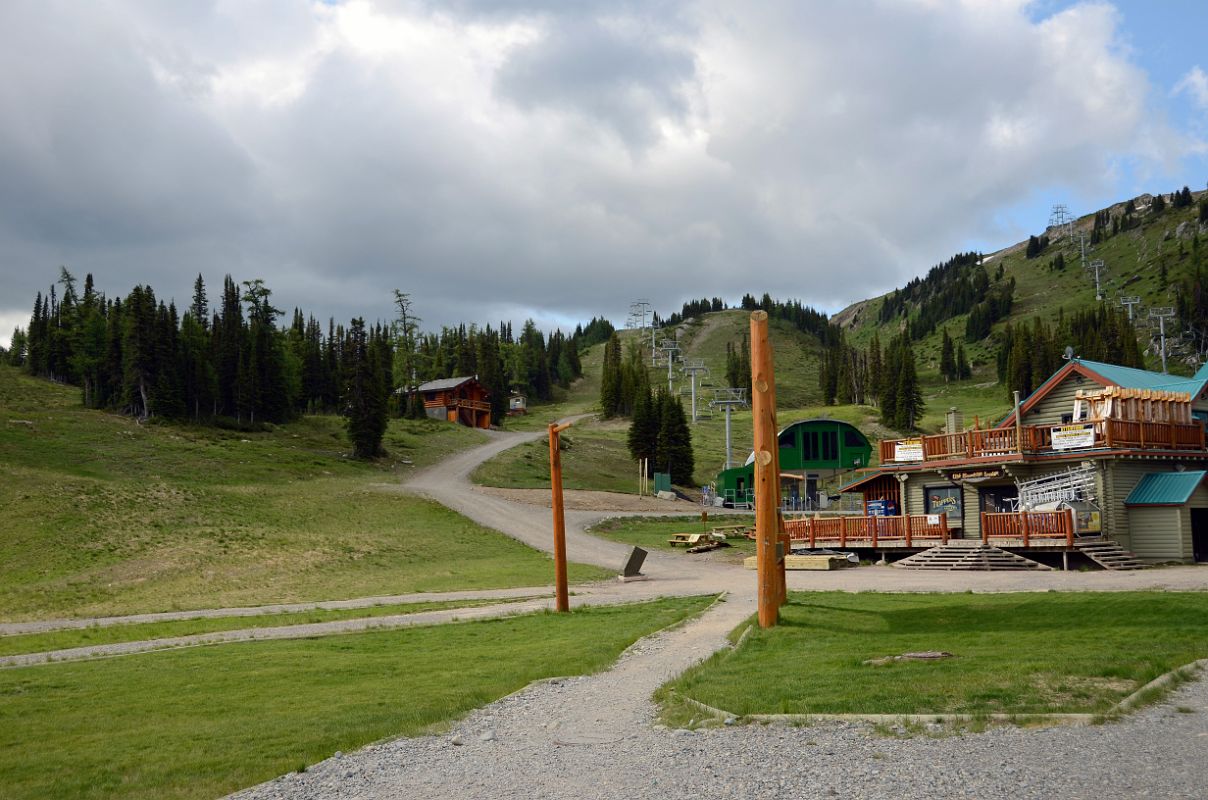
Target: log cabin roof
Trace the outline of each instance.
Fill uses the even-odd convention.
[[[463,377],[456,377],[431,381],[420,385],[416,390],[422,393],[448,390],[456,388],[470,381],[476,380],[475,376],[465,376]]]

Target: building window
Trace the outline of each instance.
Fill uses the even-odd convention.
[[[818,431],[805,431],[803,434],[803,448],[805,452],[805,461],[816,461],[818,457]]]
[[[838,435],[837,431],[824,431],[822,434],[822,460],[830,462],[838,460]]]
[[[778,436],[778,446],[782,448],[793,448],[796,446],[795,439],[796,428],[791,428],[784,431]]]
[[[938,486],[924,487],[926,514],[946,514],[950,527],[959,525],[962,512],[962,489],[957,486],[944,485]]]
[[[863,448],[865,443],[862,437],[858,432],[851,429],[846,429],[844,433],[844,443],[847,448]]]

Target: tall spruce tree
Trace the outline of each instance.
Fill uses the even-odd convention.
[[[372,352],[363,319],[354,317],[348,331],[344,350],[346,378],[343,396],[344,413],[347,419],[347,427],[354,450],[354,455],[359,458],[374,458],[381,452],[381,443],[387,424],[387,406],[380,357],[375,348]]]
[[[607,419],[617,415],[621,407],[622,399],[621,346],[618,335],[614,331],[610,336],[605,345],[600,399],[602,416]]]

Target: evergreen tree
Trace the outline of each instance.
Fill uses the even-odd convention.
[[[691,442],[691,432],[680,398],[668,395],[660,389],[664,399],[659,403],[661,413],[656,448],[656,467],[661,471],[669,472],[673,484],[684,486],[691,486],[694,469],[694,460]]]
[[[903,431],[916,430],[925,407],[918,379],[914,356],[908,338],[903,337],[899,346],[898,380],[895,395],[894,428]]]
[[[359,458],[374,458],[381,452],[381,441],[387,426],[387,406],[385,392],[386,382],[382,375],[380,358],[376,352],[371,352],[363,318],[354,318],[348,331],[344,350],[346,379],[343,395],[343,403],[349,435],[353,443],[354,455]]]
[[[603,371],[600,397],[602,416],[607,419],[617,415],[621,406],[622,400],[621,347],[618,335],[613,331],[605,345],[603,363]]]
[[[648,473],[652,473],[657,467],[655,460],[657,453],[658,436],[661,423],[649,385],[636,396],[627,442],[630,454],[637,461],[648,459]]]
[[[957,367],[953,341],[949,335],[947,329],[944,329],[942,339],[940,366],[940,372],[945,381],[955,380],[959,377]]]
[[[958,380],[965,380],[972,377],[972,369],[965,352],[964,344],[962,340],[957,346],[956,358],[957,374]]]

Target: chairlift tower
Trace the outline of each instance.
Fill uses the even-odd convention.
[[[651,343],[652,355],[654,350],[653,333],[653,317],[651,313],[651,304],[649,300],[639,299],[630,303],[628,316],[625,328],[639,331],[639,345],[644,340],[644,336],[647,325],[647,317],[651,315]]]
[[[692,420],[694,424],[698,421],[697,406],[697,377],[702,374],[707,376],[709,372],[708,368],[704,364],[703,359],[694,359],[690,361],[684,361],[681,367],[681,373],[689,376],[691,388],[691,398]]]
[[[658,345],[658,350],[661,354],[659,358],[659,365],[665,358],[667,367],[668,389],[669,394],[673,392],[673,369],[676,356],[680,350],[677,339],[662,339]]]
[[[1160,331],[1160,338],[1162,369],[1163,374],[1167,373],[1167,360],[1165,326],[1165,320],[1173,317],[1177,314],[1172,306],[1150,309],[1149,318],[1158,320]]]
[[[1131,323],[1134,319],[1134,311],[1133,307],[1141,303],[1141,297],[1137,296],[1120,296],[1119,301],[1120,305],[1125,307],[1128,312],[1128,318]]]
[[[731,413],[736,408],[748,408],[747,390],[743,388],[727,388],[714,389],[714,398],[710,401],[709,406],[723,408],[725,413],[725,437],[726,447],[725,469],[730,469],[732,464],[731,425]]]
[[[1105,263],[1102,259],[1097,259],[1089,262],[1087,268],[1093,272],[1094,277],[1097,301],[1102,301],[1103,297],[1101,289],[1101,274],[1107,271]]]

